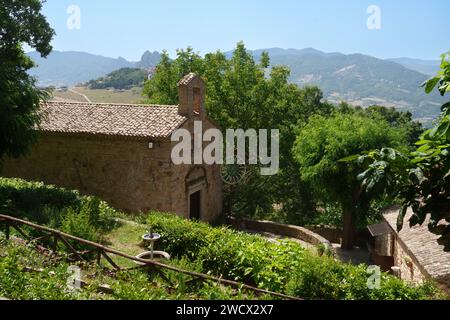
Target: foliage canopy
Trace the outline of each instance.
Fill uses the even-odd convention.
[[[298,134],[294,149],[295,156],[300,168],[301,179],[313,186],[323,197],[337,202],[341,205],[344,216],[344,232],[343,247],[352,248],[356,219],[361,218],[368,212],[371,199],[362,191],[357,176],[359,165],[355,162],[350,163],[339,161],[354,154],[383,147],[398,147],[403,146],[406,139],[405,132],[393,127],[380,116],[369,117],[359,113],[348,113],[336,112],[331,116],[312,116],[307,124],[301,128]]]
[[[407,208],[411,207],[414,213],[409,220],[411,226],[423,224],[429,215],[428,227],[430,231],[440,235],[439,242],[444,245],[446,250],[450,250],[450,159],[449,155],[450,147],[450,102],[443,105],[439,121],[435,127],[425,132],[416,143],[416,150],[406,153],[391,149],[384,149],[368,153],[361,156],[358,161],[365,164],[365,171],[358,175],[363,187],[367,193],[379,193],[384,192],[394,198],[400,198],[402,205],[398,219],[398,229],[402,228]],[[430,79],[423,84],[426,92],[430,93],[437,87],[442,97],[450,91],[450,53],[442,56],[441,70],[437,76]]]
[[[52,49],[50,42],[54,33],[42,13],[42,0],[27,0],[21,1],[3,0],[0,9],[0,132],[0,161],[4,156],[17,157],[27,152],[29,146],[35,139],[35,130],[40,120],[38,109],[40,100],[47,97],[46,93],[36,88],[34,79],[27,74],[27,70],[33,68],[33,62],[24,53],[21,45],[26,44],[38,51],[42,57],[46,57]]]

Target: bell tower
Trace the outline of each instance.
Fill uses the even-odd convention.
[[[180,80],[178,84],[179,102],[179,106],[178,113],[185,116],[189,117],[196,116],[203,116],[205,113],[204,100],[205,102],[205,83],[199,76],[194,73],[189,73]]]

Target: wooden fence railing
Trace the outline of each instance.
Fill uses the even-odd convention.
[[[126,271],[138,268],[149,268],[153,271],[157,272],[163,279],[167,279],[162,271],[168,270],[184,274],[203,281],[213,281],[221,284],[240,289],[244,289],[255,292],[257,294],[268,294],[280,298],[290,300],[303,300],[299,298],[283,294],[262,289],[245,284],[230,280],[219,278],[205,274],[189,271],[181,269],[155,261],[151,261],[138,258],[100,244],[73,236],[51,228],[33,223],[13,217],[5,215],[0,215],[0,224],[4,225],[6,241],[10,239],[10,232],[12,228],[20,234],[27,243],[33,244],[38,247],[44,248],[37,243],[47,239],[54,239],[51,242],[51,250],[56,253],[59,241],[68,249],[70,257],[80,261],[85,260],[83,256],[89,253],[96,253],[96,258],[98,264],[102,256],[116,271]],[[109,255],[115,255],[133,261],[138,262],[143,265],[135,268],[122,268],[114,262]],[[20,226],[26,226],[46,234],[36,238],[33,238],[24,231]],[[78,251],[67,241],[70,240],[84,245],[92,249],[85,251]]]

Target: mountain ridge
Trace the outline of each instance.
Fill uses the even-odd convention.
[[[430,76],[435,75],[440,68],[440,65],[441,61],[439,60],[428,60],[412,58],[404,57],[400,57],[398,58],[386,59],[400,64],[408,68]]]
[[[436,93],[427,95],[420,85],[431,76],[424,74],[391,60],[385,60],[358,53],[351,54],[333,53],[327,53],[311,48],[294,51],[290,49],[283,51],[278,48],[250,51],[257,61],[263,51],[268,52],[271,59],[271,65],[286,65],[291,70],[290,81],[300,86],[315,85],[322,90],[326,99],[333,103],[348,102],[354,105],[366,106],[377,104],[394,107],[410,111],[414,117],[428,123],[438,115],[444,99]]]
[[[426,95],[420,85],[430,76],[416,70],[422,66],[436,67],[436,61],[429,62],[425,60],[406,58],[389,59],[385,60],[358,53],[346,54],[335,52],[328,53],[312,48],[297,49],[293,48],[286,49],[274,47],[265,49],[249,50],[257,61],[263,52],[268,52],[271,59],[271,66],[280,65],[287,65],[291,70],[291,76],[290,81],[300,86],[311,85],[317,85],[324,93],[324,98],[334,103],[345,101],[355,105],[367,106],[373,104],[381,104],[411,111],[416,119],[430,121],[438,115],[443,100],[438,94]],[[146,51],[142,56],[140,61],[132,62],[120,57],[112,58],[81,52],[72,51],[68,52],[53,51],[45,61],[35,53],[29,53],[30,57],[38,63],[39,67],[32,70],[31,74],[37,77],[40,85],[69,86],[100,78],[114,71],[124,68],[139,68],[151,72],[160,60],[161,54],[157,51]],[[224,53],[227,57],[231,57],[233,50]]]
[[[122,57],[112,58],[80,51],[61,51],[53,50],[46,59],[41,58],[40,54],[34,51],[27,54],[38,66],[30,70],[30,74],[36,77],[40,86],[72,86],[103,77],[112,72],[124,68],[133,68],[150,69],[155,67],[159,61],[160,55],[157,51],[153,52],[147,51],[143,54],[141,60],[136,62],[129,61]]]

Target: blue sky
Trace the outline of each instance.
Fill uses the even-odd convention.
[[[165,0],[47,0],[44,6],[44,12],[57,34],[53,42],[54,49],[63,51],[74,50],[114,57],[121,56],[129,60],[139,60],[143,52],[166,49],[173,55],[176,49],[191,46],[197,51],[204,53],[217,50],[227,51],[233,48],[238,41],[243,40],[249,49],[277,47],[288,48],[300,48],[311,47],[328,52],[359,53],[372,55],[380,58],[407,57],[430,59],[437,59],[441,53],[450,50],[450,20],[448,16],[450,9],[450,1],[446,0],[280,0]],[[369,5],[377,5],[381,11],[381,30],[368,30],[366,23],[369,15],[366,11]],[[66,9],[71,5],[76,5],[81,9],[80,28],[69,30],[67,23],[69,16]]]

